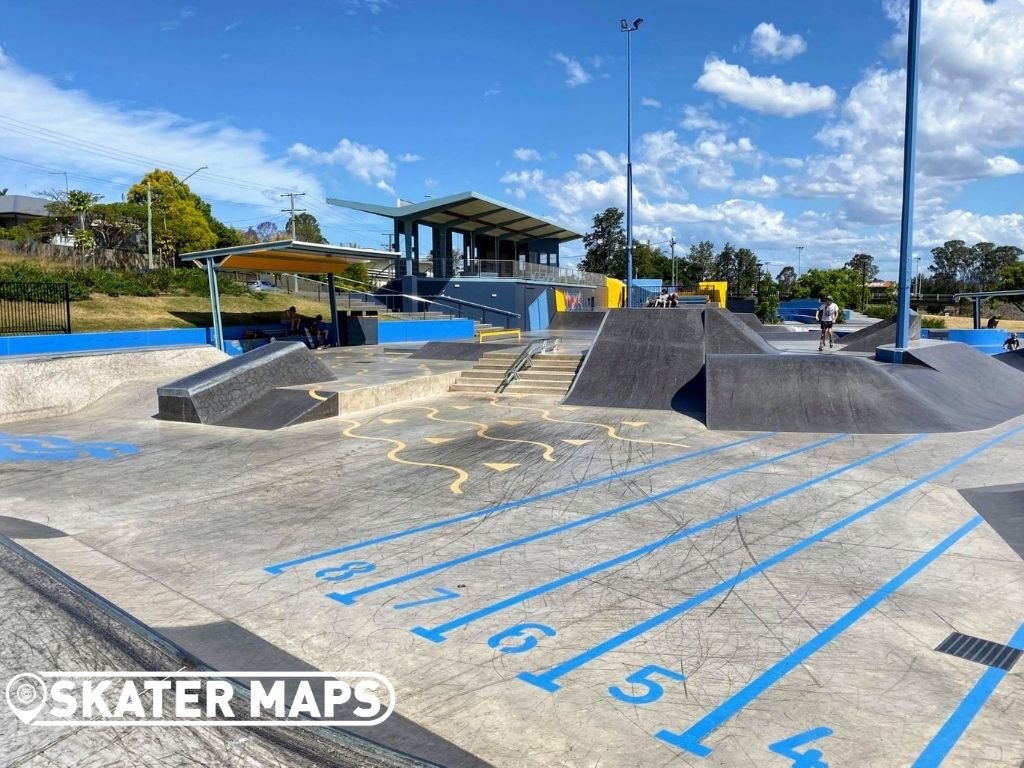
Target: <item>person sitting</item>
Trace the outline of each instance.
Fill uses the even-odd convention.
[[[327,326],[323,321],[323,316],[319,314],[309,322],[306,328],[306,334],[312,349],[322,349],[328,347],[328,335],[329,331]]]
[[[999,321],[999,316],[991,316],[987,323],[987,328],[992,329],[997,328]]]
[[[1013,352],[1018,350],[1020,346],[1020,343],[1016,332],[1012,332],[1006,340],[1004,341],[1003,346],[1007,352]]]
[[[295,306],[291,306],[286,311],[282,313],[280,320],[281,324],[286,327],[287,331],[291,333],[299,331],[301,319],[297,311]]]
[[[678,294],[674,291],[668,295],[668,307],[673,308],[678,308]]]
[[[662,287],[660,295],[656,299],[654,305],[655,307],[664,308],[668,306],[668,291],[666,287]]]

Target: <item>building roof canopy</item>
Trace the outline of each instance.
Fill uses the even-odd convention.
[[[470,191],[408,205],[394,207],[362,202],[328,198],[328,203],[353,210],[376,214],[396,220],[413,221],[473,233],[477,236],[494,237],[515,241],[549,238],[562,243],[578,239],[583,235],[551,221],[508,204]]]
[[[222,248],[184,254],[180,257],[182,261],[191,262],[213,260],[217,269],[232,269],[246,271],[311,273],[316,274],[339,273],[352,264],[368,264],[389,262],[400,256],[395,252],[310,243],[287,240]]]

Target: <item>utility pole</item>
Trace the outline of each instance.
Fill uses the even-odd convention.
[[[149,270],[152,270],[154,265],[152,242],[152,201],[151,184],[147,181],[147,242],[148,264]]]
[[[675,291],[678,287],[676,283],[677,278],[676,274],[676,270],[675,247],[677,242],[673,235],[670,235],[670,242],[669,240],[671,255],[671,265],[672,287]]]
[[[295,198],[298,196],[303,196],[307,193],[285,193],[278,195],[282,197],[290,197],[290,209],[280,209],[284,212],[290,212],[290,217],[292,241],[296,239],[295,216],[296,212],[305,212],[305,209],[295,209]]]
[[[388,241],[386,246],[387,250],[392,251],[398,250],[395,246],[394,239],[395,236],[393,232],[380,233],[380,234],[387,237]]]
[[[802,268],[802,253],[805,247],[801,245],[796,247],[798,255],[797,277],[801,276]]]

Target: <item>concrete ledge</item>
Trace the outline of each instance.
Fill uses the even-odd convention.
[[[446,394],[458,378],[460,371],[451,371],[412,379],[339,392],[339,411],[343,414],[367,410],[386,405],[393,405],[410,400]],[[325,387],[319,387],[320,391],[324,391]]]

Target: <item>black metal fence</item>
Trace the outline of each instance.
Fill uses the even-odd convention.
[[[71,333],[70,296],[69,285],[65,283],[46,283],[4,282],[0,281],[0,335],[15,335],[61,333]]]

